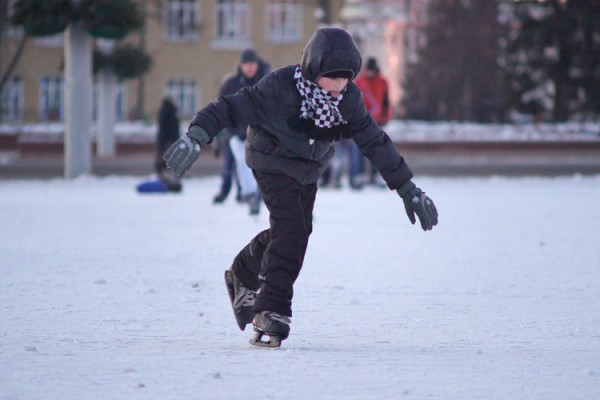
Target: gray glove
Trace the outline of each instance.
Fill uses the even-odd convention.
[[[202,128],[197,126],[192,126],[186,134],[186,135],[180,138],[170,146],[163,156],[167,166],[177,177],[181,177],[191,166],[197,159],[203,146],[210,142],[210,137],[206,131]]]
[[[415,214],[417,215],[424,231],[431,230],[438,222],[438,213],[433,201],[410,180],[409,180],[396,190],[403,200],[407,216],[413,225],[416,221]]]

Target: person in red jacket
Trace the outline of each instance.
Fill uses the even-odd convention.
[[[355,82],[363,94],[364,102],[368,112],[375,120],[380,127],[385,126],[391,118],[392,112],[390,105],[388,83],[386,79],[381,75],[379,66],[375,57],[369,57],[366,62],[363,72],[356,78]],[[377,184],[377,179],[379,175],[373,165],[369,163],[370,165],[370,170],[368,173],[368,183]],[[362,170],[366,169],[363,162]]]
[[[362,92],[367,109],[379,126],[383,127],[388,123],[391,118],[392,112],[390,105],[388,83],[386,79],[382,76],[376,59],[370,56],[366,62],[365,68],[361,74],[356,78],[355,82]]]

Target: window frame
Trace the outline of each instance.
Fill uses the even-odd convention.
[[[39,90],[39,110],[40,120],[45,122],[54,121],[64,121],[65,82],[62,76],[50,76],[46,75],[40,79]],[[48,97],[55,97],[58,96],[58,108],[57,110],[53,101],[47,101]],[[59,113],[55,118],[50,113],[55,110]]]
[[[24,87],[23,78],[19,76],[13,76],[7,80],[0,95],[0,121],[5,122],[20,122],[23,120],[24,108]]]
[[[200,104],[199,87],[198,83],[195,79],[185,78],[170,78],[165,84],[164,90],[163,92],[165,96],[170,96],[177,107],[179,118],[188,118],[193,116],[198,110],[198,104]]]
[[[128,89],[126,83],[122,81],[120,81],[115,84],[116,93],[115,94],[115,120],[118,122],[127,120],[127,111]],[[99,105],[99,83],[94,79],[93,86],[93,97],[92,120],[93,121],[97,122],[98,111]]]
[[[303,21],[304,13],[303,2],[296,0],[274,0],[267,2],[265,9],[265,38],[268,43],[296,43],[302,41],[303,37]]]
[[[214,22],[213,34],[214,40],[212,43],[213,47],[221,48],[242,49],[247,47],[251,47],[252,15],[252,8],[249,0],[216,0],[215,5],[213,18]]]
[[[163,36],[165,40],[172,42],[194,42],[198,40],[199,3],[197,0],[168,0],[164,2],[163,11]]]

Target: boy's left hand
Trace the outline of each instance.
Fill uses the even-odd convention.
[[[163,157],[167,166],[177,177],[181,177],[191,166],[197,159],[201,151],[201,147],[210,142],[210,137],[205,130],[197,126],[192,126],[185,136],[179,138],[176,142],[171,145]]]
[[[400,196],[403,200],[407,215],[412,224],[416,223],[415,213],[417,216],[424,231],[432,230],[433,226],[437,225],[438,221],[438,212],[432,200],[421,191],[413,182],[409,180],[402,185],[397,191]]]
[[[201,152],[201,145],[189,137],[185,136],[180,138],[173,144],[172,144],[163,157],[167,166],[177,177],[181,177],[185,171],[187,171],[196,160]]]

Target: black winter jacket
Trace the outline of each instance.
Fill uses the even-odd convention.
[[[296,66],[286,66],[267,75],[254,86],[245,88],[230,96],[220,96],[217,100],[198,112],[190,124],[204,128],[212,138],[223,128],[249,124],[246,152],[246,162],[250,168],[262,171],[280,173],[290,176],[303,185],[316,182],[334,153],[333,142],[341,137],[349,136],[356,142],[361,152],[370,159],[379,171],[390,189],[396,189],[413,176],[411,171],[388,136],[376,123],[365,108],[360,90],[353,82],[349,82],[339,105],[341,115],[349,124],[317,131],[313,122],[299,118],[302,99],[295,85],[293,77]],[[316,82],[320,76],[329,72],[342,70],[351,71],[355,77],[359,71],[361,63],[360,55],[348,33],[339,28],[322,28],[315,33],[304,49],[301,66],[305,78]]]
[[[234,94],[242,88],[255,85],[258,81],[270,71],[270,67],[268,63],[264,62],[263,60],[259,60],[259,66],[256,75],[250,79],[244,76],[239,65],[235,75],[231,76],[224,81],[221,87],[219,95],[224,96]],[[224,136],[227,138],[231,137],[235,135],[245,140],[246,138],[246,134],[247,126],[241,126],[243,127],[229,128],[225,129]]]

